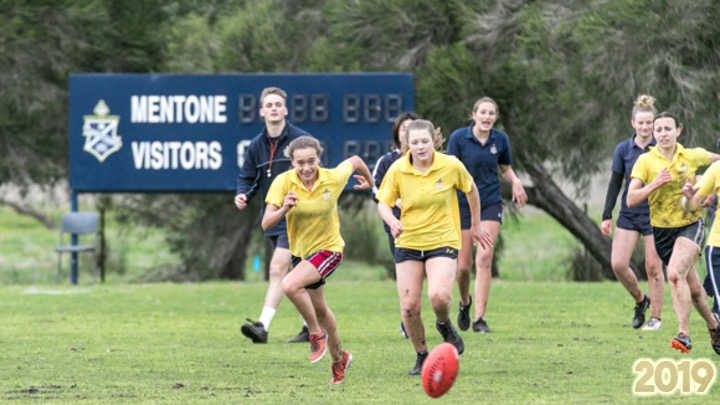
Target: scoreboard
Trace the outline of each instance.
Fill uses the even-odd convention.
[[[388,151],[392,143],[391,126],[401,112],[414,110],[414,91],[412,75],[399,73],[358,73],[354,74],[238,74],[216,75],[118,74],[75,74],[70,76],[69,97],[69,135],[70,187],[73,192],[166,192],[187,191],[210,192],[235,190],[237,176],[250,140],[262,131],[264,124],[259,114],[259,95],[265,87],[280,87],[288,93],[288,120],[318,138],[324,146],[323,166],[333,167],[351,155],[360,155],[371,169],[378,158]]]

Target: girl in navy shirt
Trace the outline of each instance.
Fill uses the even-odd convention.
[[[602,215],[601,232],[608,237],[612,234],[612,213],[624,179],[625,183],[621,205],[612,242],[611,265],[614,273],[636,303],[632,323],[634,329],[640,328],[645,322],[645,314],[652,301],[651,317],[642,330],[659,330],[661,326],[661,316],[664,293],[664,276],[662,270],[662,263],[655,248],[653,230],[650,224],[650,210],[647,200],[636,207],[629,208],[626,203],[631,172],[639,156],[648,151],[650,147],[655,145],[653,134],[653,120],[657,111],[654,106],[654,98],[647,95],[639,95],[632,110],[631,123],[636,132],[632,137],[619,143],[615,150],[612,163],[612,175],[608,187],[604,210]],[[641,236],[643,240],[650,298],[644,294],[640,287],[636,276],[629,265],[633,252]]]
[[[472,176],[479,191],[481,203],[481,227],[491,235],[493,244],[496,242],[502,220],[503,205],[498,176],[498,168],[505,179],[512,184],[512,199],[522,208],[528,200],[523,186],[511,167],[512,162],[509,139],[505,133],[493,128],[499,113],[497,103],[489,97],[484,97],[475,102],[471,116],[473,123],[468,127],[458,129],[451,134],[446,153],[457,157],[465,166]],[[457,278],[460,294],[460,308],[457,320],[459,328],[464,331],[470,328],[470,310],[472,303],[472,297],[469,293],[473,249],[470,210],[465,195],[458,194],[462,232],[462,248],[459,253]],[[474,289],[476,300],[473,327],[474,332],[487,333],[492,331],[484,318],[491,284],[491,268],[494,252],[492,248],[486,249],[478,248],[476,254],[476,277]]]

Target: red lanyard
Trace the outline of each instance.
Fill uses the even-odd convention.
[[[279,139],[275,138],[268,138],[269,146],[270,144],[270,149],[269,166],[267,170],[267,176],[270,177],[272,176],[272,163],[274,156],[276,150],[279,143]]]

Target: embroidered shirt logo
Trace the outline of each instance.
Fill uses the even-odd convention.
[[[323,192],[323,197],[325,201],[330,201],[331,197],[332,197],[330,191],[326,188]]]
[[[490,147],[490,153],[494,155],[495,154],[497,154],[497,148],[495,144],[492,144]]]
[[[96,105],[93,111],[95,115],[88,115],[84,116],[83,135],[85,139],[83,150],[93,155],[102,163],[109,156],[118,150],[122,147],[122,139],[117,133],[120,117],[116,115],[110,115],[110,109],[102,98]]]
[[[444,186],[442,179],[438,179],[436,186],[437,190],[443,190]]]

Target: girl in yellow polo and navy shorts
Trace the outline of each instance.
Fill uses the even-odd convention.
[[[719,159],[720,155],[711,153],[701,148],[685,148],[676,141],[682,129],[674,115],[664,112],[655,116],[653,122],[653,134],[657,144],[650,151],[639,156],[633,168],[627,195],[627,206],[631,208],[639,205],[647,198],[650,209],[650,217],[656,250],[663,263],[667,266],[667,277],[671,288],[672,302],[678,325],[678,334],[670,341],[671,347],[685,353],[690,352],[692,345],[689,333],[689,322],[691,303],[706,322],[708,329],[715,330],[719,325],[711,312],[694,263],[700,252],[704,242],[705,232],[701,209],[685,210],[682,203],[682,190],[687,182],[694,183],[697,169]]]
[[[436,327],[445,341],[454,345],[461,355],[464,350],[464,343],[450,321],[449,317],[458,253],[462,246],[457,190],[462,190],[468,197],[472,214],[472,228],[473,238],[481,243],[484,248],[491,248],[492,242],[488,233],[480,229],[480,203],[478,191],[469,173],[458,159],[434,151],[442,142],[442,137],[429,121],[417,120],[408,124],[406,138],[409,152],[391,166],[382,182],[377,198],[379,212],[395,238],[395,251],[394,258],[402,319],[417,356],[415,367],[410,371],[410,375],[419,375],[428,353],[424,327],[421,316],[421,298],[424,276],[428,278],[428,293],[436,318]],[[399,198],[401,202],[401,217],[396,219],[391,210]]]
[[[274,180],[266,197],[267,208],[262,221],[263,230],[271,228],[283,218],[287,216],[287,231],[290,250],[293,256],[293,270],[285,276],[282,282],[283,291],[293,303],[306,322],[310,333],[310,361],[315,364],[324,357],[327,344],[333,360],[331,385],[344,382],[345,372],[352,360],[352,354],[342,349],[337,330],[336,318],[326,303],[324,291],[325,280],[336,270],[342,260],[344,241],[340,233],[337,202],[351,175],[357,170],[362,175],[354,177],[360,182],[354,189],[365,190],[373,188],[374,180],[369,170],[360,157],[353,156],[339,164],[334,170],[318,167],[323,150],[318,140],[310,136],[302,136],[290,142],[289,153],[294,169],[281,174]]]

